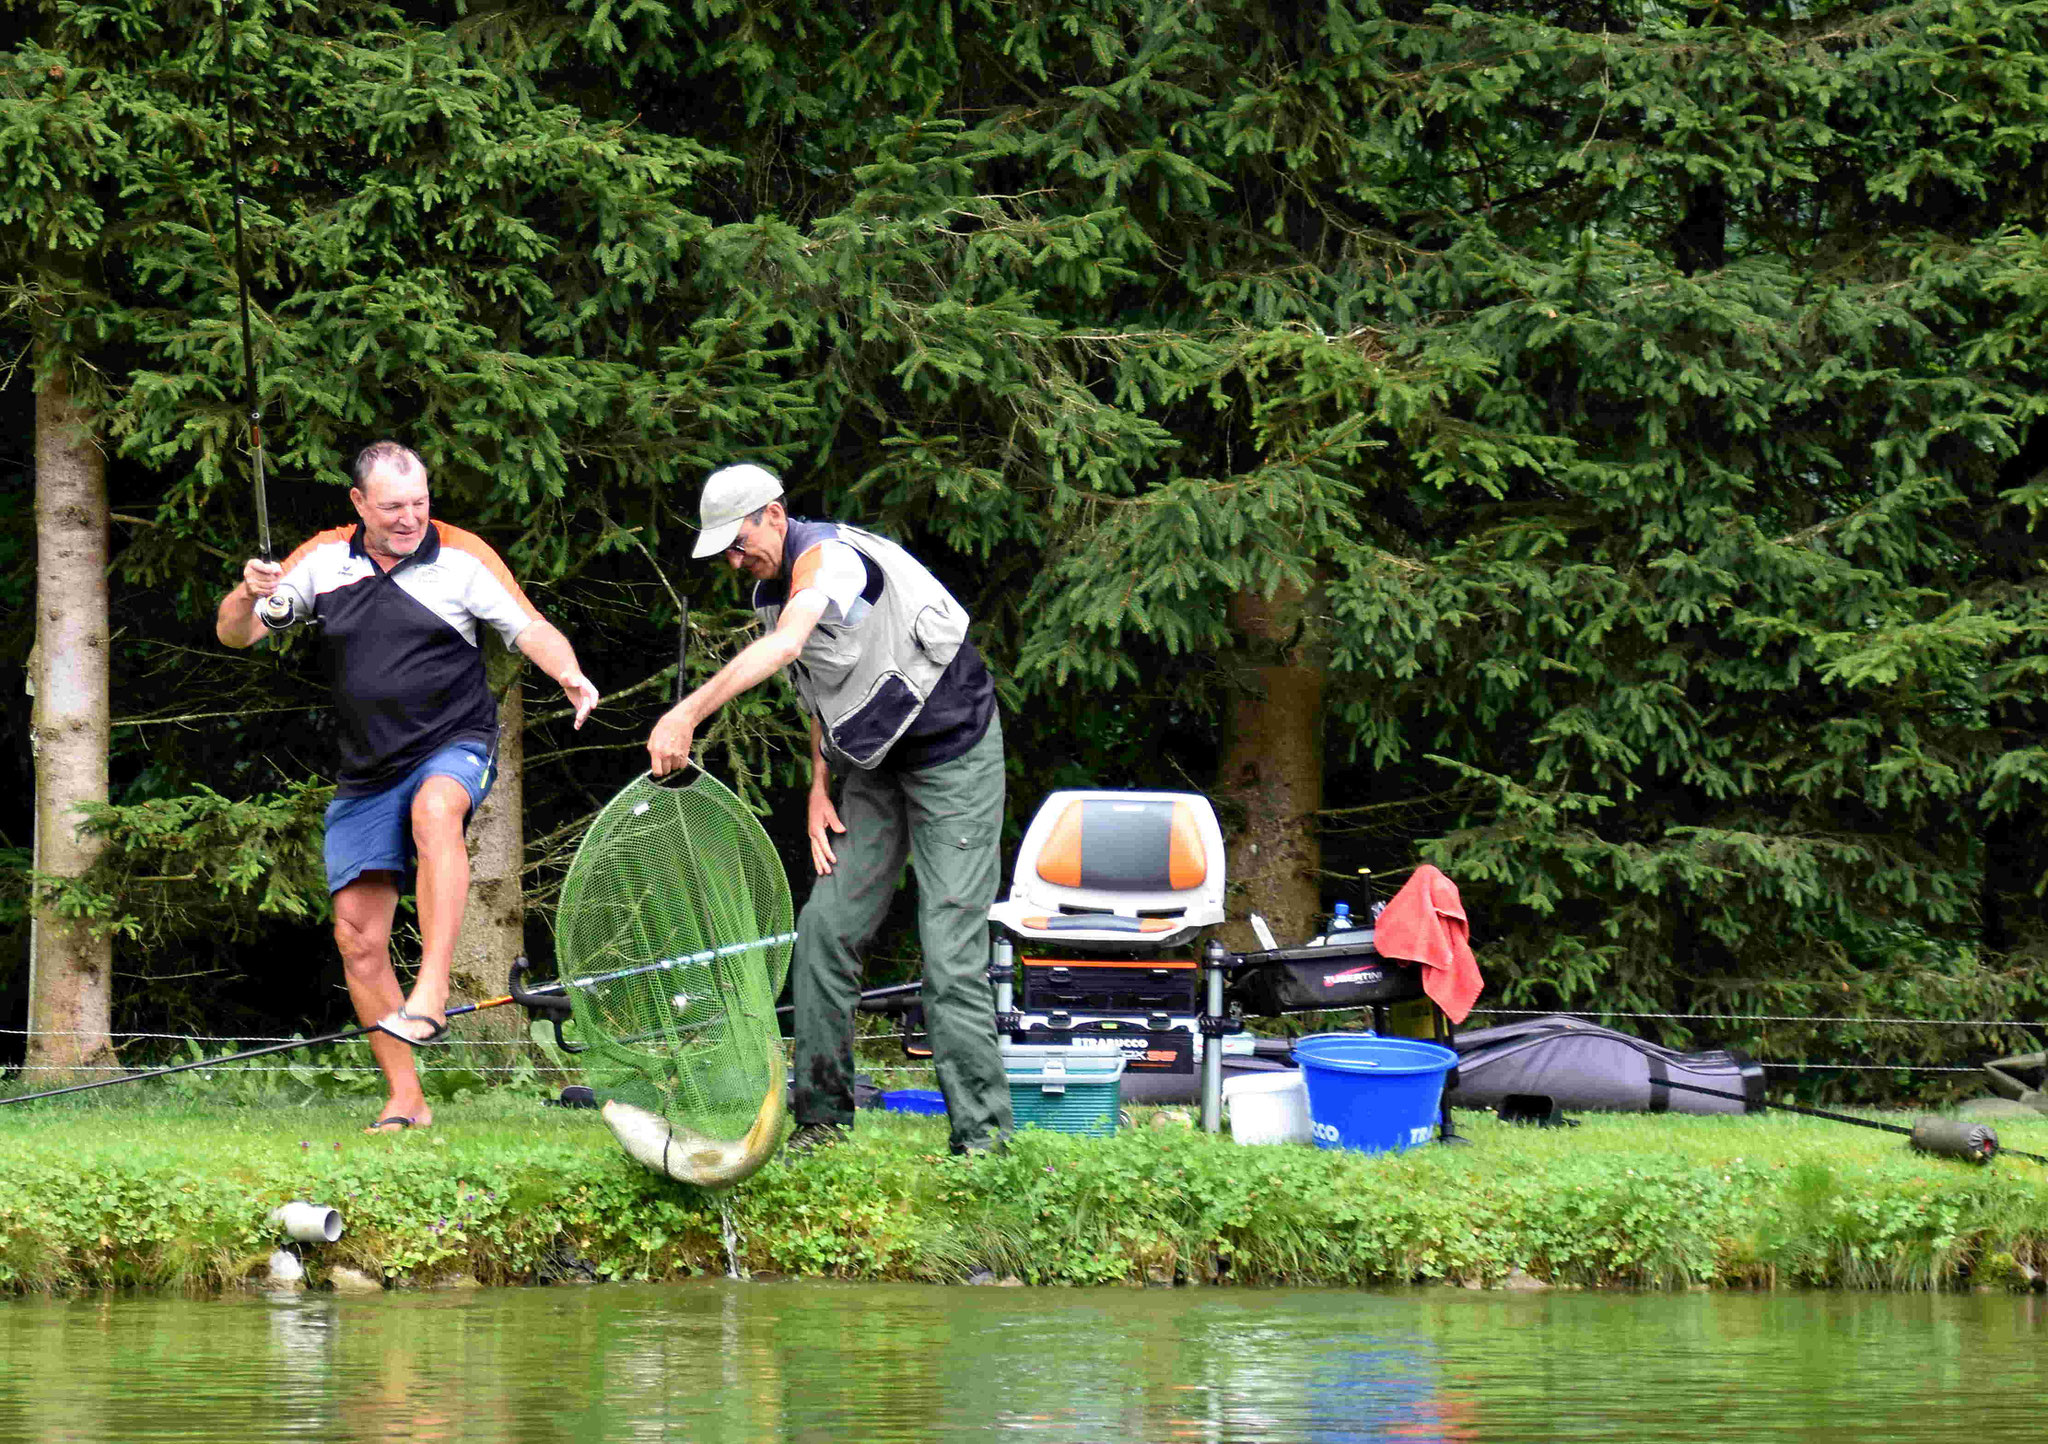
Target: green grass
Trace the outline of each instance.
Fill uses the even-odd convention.
[[[1577,1129],[1519,1129],[1475,1113],[1458,1115],[1472,1145],[1371,1157],[1292,1147],[1244,1148],[1137,1110],[1133,1126],[1108,1141],[1027,1132],[1004,1156],[963,1161],[945,1156],[943,1120],[866,1113],[849,1143],[800,1159],[780,1158],[728,1199],[745,1267],[758,1274],[953,1281],[984,1271],[1037,1283],[1495,1284],[1517,1271],[1559,1284],[1599,1287],[1812,1286],[1919,1289],[2025,1285],[2031,1270],[2048,1271],[2048,1167],[2007,1156],[1987,1168],[1912,1153],[1897,1136],[1796,1116],[1584,1115]],[[0,1108],[0,1292],[55,1292],[126,1287],[211,1292],[258,1272],[275,1242],[264,1218],[279,1202],[301,1197],[340,1208],[348,1229],[340,1243],[308,1251],[313,1279],[343,1264],[407,1285],[458,1274],[506,1284],[590,1271],[601,1277],[664,1279],[724,1270],[719,1200],[650,1175],[625,1159],[592,1112],[563,1112],[507,1090],[440,1103],[432,1131],[372,1137],[360,1133],[372,1113],[363,1101],[217,1103],[130,1094]],[[1998,1124],[2005,1145],[2048,1155],[2047,1119]]]

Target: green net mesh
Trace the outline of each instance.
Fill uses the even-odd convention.
[[[712,1139],[738,1140],[753,1122],[773,1079],[779,1086],[784,1066],[774,1007],[790,963],[792,910],[787,877],[763,828],[732,792],[702,770],[690,768],[685,781],[638,778],[604,806],[581,843],[564,884],[557,920],[557,961],[586,1053],[581,1058],[587,1082],[599,1096],[646,1108]]]

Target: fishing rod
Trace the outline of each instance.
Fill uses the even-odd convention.
[[[782,945],[794,941],[797,934],[790,932],[708,949],[628,969],[556,982],[529,989],[519,982],[528,965],[523,955],[513,964],[510,993],[495,998],[446,1009],[443,1018],[452,1018],[516,1003],[557,1023],[568,1011],[566,989],[570,986],[587,987],[628,977],[703,963],[740,952]],[[0,1098],[0,1106],[44,1099],[239,1062],[263,1056],[332,1044],[359,1038],[377,1030],[375,1025],[360,1025],[311,1038],[295,1039],[207,1059],[193,1060],[152,1070],[27,1094]]]
[[[865,990],[859,994],[856,1004],[857,1011],[872,1013],[891,1013],[901,1011],[911,1005],[906,1000],[920,993],[924,985],[921,980],[905,983],[881,986]],[[777,1015],[791,1015],[794,1011],[794,1004],[784,1004],[777,1007]]]
[[[1744,1095],[1666,1079],[1651,1078],[1650,1086],[1685,1091],[1803,1115],[1907,1136],[1912,1147],[1921,1152],[1959,1158],[1969,1162],[1987,1163],[2002,1151],[2016,1157],[2048,1165],[2048,1157],[2015,1149],[2001,1149],[1995,1130],[1988,1125],[1964,1120],[1922,1116],[1911,1128],[1800,1105],[1767,1102],[1753,1103]]]
[[[354,1039],[376,1031],[375,1025],[360,1025],[319,1036],[271,1044],[219,1057],[189,1061],[156,1069],[32,1093],[0,1098],[0,1106],[28,1102],[162,1077],[193,1070],[211,1068],[274,1054],[322,1046]],[[461,1005],[446,1010],[444,1017],[453,1017],[505,1005],[516,1000],[510,994],[478,1003]]]
[[[563,992],[567,987],[586,988],[610,981],[709,962],[744,952],[766,949],[794,942],[798,935],[791,931],[767,935],[757,939],[721,945],[631,968],[563,980],[525,991],[524,996],[542,996]],[[517,1001],[520,995],[514,994],[503,1001]]]
[[[244,401],[252,462],[259,558],[266,563],[275,563],[267,508],[261,411],[253,344],[239,173],[240,145],[237,132],[235,75],[227,3],[223,0],[220,22],[220,46],[228,122],[228,164],[243,365]],[[264,626],[277,631],[288,627],[296,620],[296,608],[290,593],[274,592],[257,603],[256,611]]]

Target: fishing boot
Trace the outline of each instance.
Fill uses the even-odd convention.
[[[850,1134],[850,1129],[842,1125],[827,1123],[814,1123],[799,1126],[784,1145],[783,1151],[790,1156],[800,1156],[835,1146],[845,1140]]]

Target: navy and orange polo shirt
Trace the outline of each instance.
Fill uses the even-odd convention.
[[[478,622],[491,624],[509,647],[539,616],[494,550],[474,534],[435,519],[415,552],[385,571],[363,550],[361,525],[323,530],[288,556],[281,585],[319,625],[320,649],[344,737],[337,796],[362,796],[392,785],[445,745],[472,740],[495,745],[497,710],[487,684]]]

